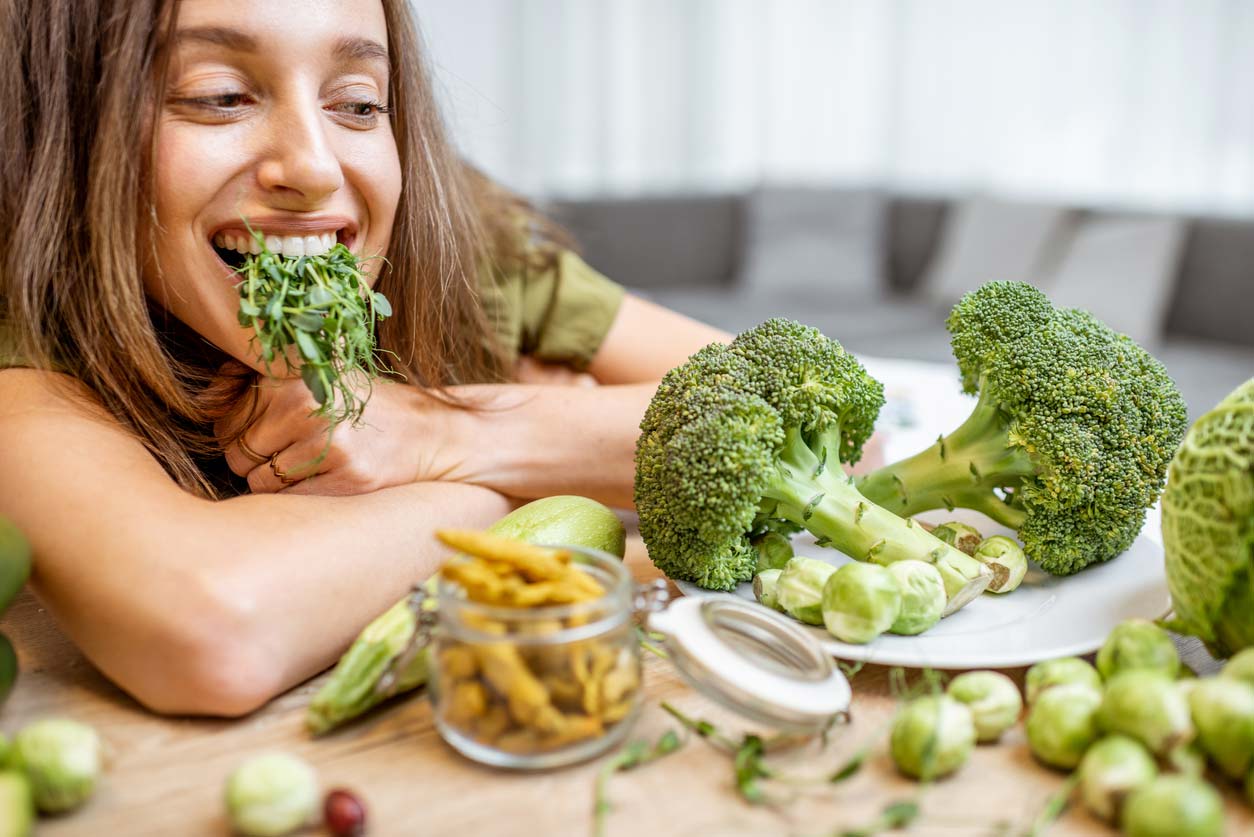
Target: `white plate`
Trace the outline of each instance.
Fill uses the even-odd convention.
[[[1131,617],[1155,619],[1168,613],[1169,603],[1162,547],[1143,532],[1126,552],[1109,561],[1066,577],[1050,576],[1033,565],[1018,590],[1004,595],[985,594],[918,637],[885,634],[865,646],[839,642],[821,628],[810,628],[826,649],[836,658],[910,667],[949,669],[990,668],[1025,666],[1047,659],[1091,652],[1099,648],[1113,626]],[[938,512],[919,515],[919,519],[937,523],[956,518],[975,526],[984,534],[1014,534],[975,512]],[[804,533],[793,540],[796,553],[838,565],[851,560],[835,550],[815,546],[813,539]],[[685,595],[712,595],[708,591],[684,581],[676,584]],[[753,601],[752,585],[745,583],[734,593]]]

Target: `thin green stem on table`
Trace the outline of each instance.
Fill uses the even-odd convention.
[[[683,746],[683,742],[674,730],[667,730],[651,748],[647,741],[637,740],[628,743],[604,764],[598,772],[595,788],[593,830],[595,837],[604,837],[606,818],[612,807],[608,794],[608,783],[615,773],[629,771],[657,760],[677,751]]]
[[[670,655],[659,646],[655,644],[654,640],[662,639],[662,635],[650,632],[641,627],[637,626],[636,629],[637,640],[640,647],[644,650],[662,659],[670,660]]]
[[[1079,771],[1076,771],[1069,775],[1060,788],[1048,797],[1040,810],[1027,830],[1023,832],[1023,837],[1042,837],[1052,825],[1065,811],[1071,796],[1080,781]]]

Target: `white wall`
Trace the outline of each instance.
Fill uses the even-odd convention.
[[[762,180],[880,182],[910,190],[984,190],[1102,202],[1254,214],[1254,3],[1243,0],[554,0],[414,0],[436,67],[454,133],[466,154],[504,182],[533,194],[736,188]]]

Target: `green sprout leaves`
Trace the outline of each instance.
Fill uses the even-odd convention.
[[[372,381],[386,370],[379,361],[376,346],[376,322],[392,315],[391,305],[383,294],[370,290],[357,258],[341,243],[322,255],[285,258],[266,249],[263,236],[254,231],[253,236],[261,245],[261,253],[247,256],[237,272],[241,279],[237,286],[240,298],[237,321],[253,333],[253,342],[269,375],[273,364],[283,363],[280,373],[290,373],[297,368],[305,385],[319,406],[315,414],[326,417],[332,426],[344,421],[358,422],[370,396]]]

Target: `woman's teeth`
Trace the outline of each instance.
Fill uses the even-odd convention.
[[[265,235],[265,246],[272,253],[286,257],[312,256],[325,253],[335,246],[337,238],[335,231],[316,235],[290,236]],[[214,246],[244,254],[260,254],[261,245],[251,236],[220,233],[213,238]]]

